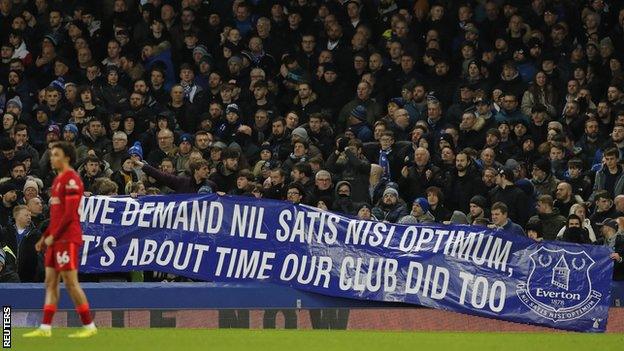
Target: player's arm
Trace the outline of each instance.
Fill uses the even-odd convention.
[[[50,232],[55,241],[64,232],[67,226],[71,223],[73,216],[78,210],[83,190],[80,180],[73,177],[63,184],[64,190],[62,198],[60,199],[64,206],[60,220],[54,231]]]

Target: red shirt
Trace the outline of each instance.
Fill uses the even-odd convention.
[[[45,235],[52,235],[56,242],[72,242],[78,244],[82,244],[82,233],[78,211],[79,206],[84,190],[83,182],[77,172],[71,169],[60,174],[54,179],[51,190],[50,205],[50,222]]]

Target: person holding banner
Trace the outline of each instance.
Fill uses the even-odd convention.
[[[492,225],[489,227],[499,229],[515,234],[519,235],[526,236],[525,232],[521,226],[513,222],[509,217],[508,208],[506,204],[502,202],[497,202],[492,205],[491,212]]]
[[[46,246],[45,257],[45,285],[46,289],[45,302],[43,309],[43,321],[39,328],[23,335],[26,337],[50,337],[52,320],[57,308],[60,292],[59,282],[62,278],[84,326],[82,330],[68,336],[72,338],[86,338],[95,335],[97,331],[91,315],[88,301],[78,281],[78,252],[82,242],[82,231],[78,211],[81,199],[84,192],[84,185],[77,172],[70,167],[76,156],[74,145],[64,142],[59,142],[52,145],[50,155],[51,166],[58,174],[52,185],[50,201],[50,223],[47,229],[35,246],[39,252]]]
[[[169,187],[177,193],[198,193],[201,189],[205,193],[213,193],[216,187],[216,186],[212,181],[208,180],[209,172],[209,163],[203,159],[198,161],[189,163],[189,167],[191,176],[178,176],[165,173],[150,165],[141,161],[134,160],[134,166],[142,170],[147,175],[155,179],[165,185]]]
[[[603,226],[601,229],[603,236],[602,245],[608,247],[613,250],[609,257],[614,261],[613,280],[618,281],[624,280],[624,217],[620,217],[616,219],[618,220],[609,218],[599,224]]]

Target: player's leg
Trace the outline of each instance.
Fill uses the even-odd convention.
[[[87,299],[85,294],[79,283],[77,271],[75,268],[71,270],[67,270],[61,271],[61,275],[66,288],[70,296],[76,307],[76,310],[80,317],[84,327],[82,331],[69,335],[69,337],[76,337],[80,338],[84,337],[88,337],[96,334],[97,330],[93,322]]]
[[[45,282],[45,288],[46,290],[44,306],[44,313],[43,318],[42,327],[46,328],[50,328],[53,318],[54,314],[55,314],[60,296],[60,275],[58,271],[54,268],[46,267]]]
[[[51,325],[58,303],[60,292],[60,274],[52,267],[45,267],[45,297],[43,311],[43,319],[39,328],[31,332],[24,334],[24,337],[47,337],[51,336]]]

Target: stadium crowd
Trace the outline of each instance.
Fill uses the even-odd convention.
[[[42,281],[43,261],[33,246],[47,226],[49,188],[55,175],[49,164],[49,146],[60,139],[74,144],[78,154],[76,165],[87,190],[85,194],[132,195],[179,193],[224,193],[290,201],[371,220],[405,224],[438,222],[486,225],[538,240],[556,240],[610,246],[615,267],[614,279],[624,280],[624,111],[624,10],[619,1],[599,0],[436,0],[180,0],[110,0],[104,1],[0,0],[0,109],[3,113],[0,140],[0,247],[0,281]],[[107,278],[137,280],[181,279],[157,273]]]

